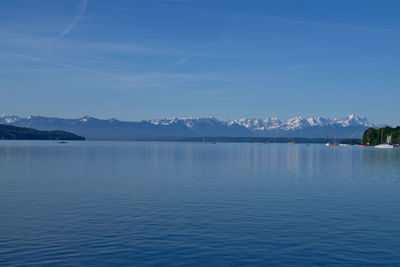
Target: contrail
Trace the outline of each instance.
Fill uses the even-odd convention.
[[[63,32],[59,34],[58,38],[61,38],[67,35],[71,30],[82,18],[85,15],[88,3],[89,0],[82,0],[82,1],[79,7],[80,12],[79,14],[74,20]]]
[[[77,71],[96,74],[99,75],[117,78],[121,78],[121,76],[113,74],[103,72],[84,68],[79,67],[71,65],[59,63],[40,58],[22,54],[6,51],[0,51],[0,55],[1,54],[12,56],[15,58],[18,58],[36,62],[44,63],[64,68],[72,70]]]

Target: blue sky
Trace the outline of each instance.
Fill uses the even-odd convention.
[[[353,113],[366,116],[373,122],[400,124],[399,108],[400,92],[400,32],[399,1],[337,1],[197,0],[34,0],[1,0],[0,5],[0,112],[25,116],[31,114],[72,118],[87,115],[103,118],[117,118],[125,120],[136,120],[171,117],[194,116],[214,116],[221,119],[247,117],[265,118],[274,116],[284,119],[296,116],[314,116],[337,117]]]

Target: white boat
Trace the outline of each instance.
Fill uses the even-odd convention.
[[[385,145],[382,141],[382,144],[374,146],[376,147],[374,148],[378,148],[389,149],[395,147],[391,144],[392,138],[391,136],[388,136]],[[382,137],[383,139],[383,136]]]
[[[394,146],[390,144],[379,144],[381,145],[376,145],[375,148],[383,148],[381,149],[393,148]]]

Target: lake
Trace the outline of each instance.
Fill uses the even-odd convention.
[[[138,142],[71,142],[64,144],[47,141],[0,141],[0,266],[111,265],[208,265],[215,266],[238,265],[352,265],[359,266],[400,265],[400,149],[384,150],[367,147],[327,147],[323,145],[281,144]]]

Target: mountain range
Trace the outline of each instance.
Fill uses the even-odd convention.
[[[338,138],[361,138],[366,129],[378,126],[369,122],[367,118],[355,115],[350,115],[346,117],[330,119],[319,117],[313,117],[307,118],[297,117],[287,120],[279,120],[278,118],[256,119],[219,120],[213,117],[207,118],[173,118],[158,120],[145,120],[137,122],[130,122],[113,119],[104,120],[87,116],[77,119],[67,119],[36,116],[21,117],[12,115],[0,114],[0,124],[5,124],[23,127],[28,127],[40,130],[61,130],[71,132],[78,135],[87,137],[85,139],[120,140],[161,139],[169,137],[213,137],[217,136],[236,137],[292,137],[315,138],[337,137]]]

